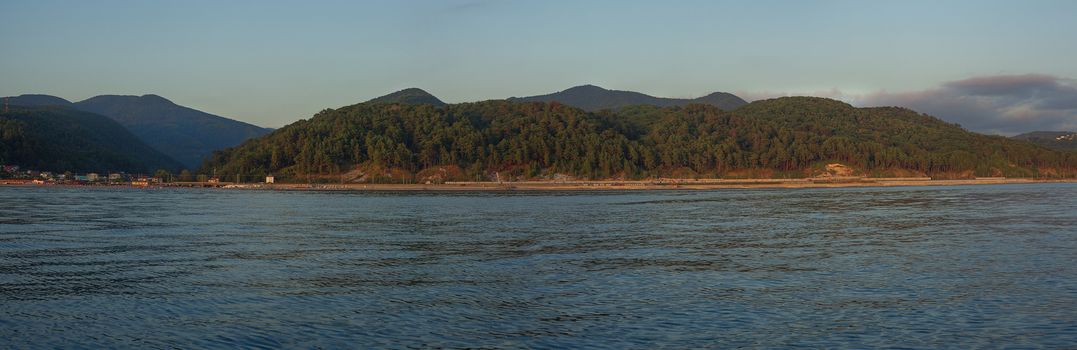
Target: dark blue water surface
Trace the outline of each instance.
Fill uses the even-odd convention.
[[[930,188],[730,190],[680,192],[392,193],[0,187],[0,348],[400,347],[751,348],[872,348],[1077,347],[1077,184],[1043,184]]]

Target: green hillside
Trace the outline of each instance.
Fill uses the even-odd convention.
[[[1071,132],[1065,131],[1061,132],[1053,131],[1037,131],[1018,135],[1011,137],[1014,139],[1026,141],[1049,148],[1067,151],[1077,151],[1077,132]]]
[[[26,168],[47,171],[98,172],[119,171],[148,173],[157,169],[176,170],[182,167],[180,163],[146,145],[121,125],[107,117],[62,107],[11,107],[9,112],[0,113],[0,164],[14,164]]]
[[[360,104],[322,112],[231,149],[215,153],[200,171],[256,177],[271,173],[286,179],[300,180],[318,174],[346,181],[363,181],[354,169],[396,169],[399,174],[421,174],[435,167],[459,169],[458,179],[484,180],[496,177],[515,179],[548,179],[563,175],[590,179],[705,176],[727,177],[750,176],[803,177],[816,175],[824,164],[839,163],[868,176],[916,176],[955,177],[990,176],[1072,176],[1077,164],[1077,156],[1002,137],[981,135],[910,110],[898,108],[855,108],[841,102],[822,98],[790,97],[754,102],[728,113],[708,104],[661,108],[644,106],[594,113],[557,103],[494,101],[446,105]]]

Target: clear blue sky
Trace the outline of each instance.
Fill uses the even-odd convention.
[[[927,89],[945,82],[977,76],[1033,73],[1077,79],[1077,1],[595,1],[132,1],[4,1],[0,1],[0,96],[43,92],[76,101],[99,94],[158,94],[188,106],[265,126],[278,127],[326,108],[352,104],[406,87],[421,87],[450,103],[548,93],[584,83],[669,97],[696,97],[712,91],[755,93],[805,93],[836,89],[848,94]]]

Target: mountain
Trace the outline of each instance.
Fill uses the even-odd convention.
[[[1077,151],[1077,132],[1059,131],[1037,131],[1018,135],[1011,137],[1014,139],[1026,141],[1049,148],[1067,151]]]
[[[15,164],[31,169],[46,171],[101,172],[118,171],[150,173],[157,169],[176,170],[182,166],[179,162],[159,152],[143,142],[121,125],[107,117],[60,106],[36,107],[11,106],[7,112],[0,112],[0,164]]]
[[[414,105],[424,104],[428,104],[436,106],[442,106],[446,104],[436,97],[421,89],[417,88],[409,88],[370,100],[365,103],[372,104],[379,104],[394,103]]]
[[[132,96],[104,95],[73,103],[58,97],[46,95],[23,95],[8,98],[8,103],[13,106],[68,106],[77,109],[107,116],[118,122],[152,147],[181,162],[187,167],[192,169],[198,166],[204,158],[216,150],[234,146],[252,137],[263,135],[271,130],[178,105],[162,97],[155,95]]]
[[[71,106],[72,102],[62,98],[50,95],[36,94],[25,94],[20,96],[8,97],[3,97],[4,101],[9,105],[16,106]]]
[[[272,130],[178,105],[162,97],[155,95],[132,96],[102,95],[75,103],[75,108],[108,116],[127,128],[151,146],[178,160],[188,167],[193,168],[198,166],[204,158],[216,150],[234,146],[250,138],[262,135]]]
[[[590,111],[605,109],[616,109],[628,106],[639,105],[648,105],[660,107],[683,106],[690,104],[705,104],[714,106],[724,110],[732,110],[748,103],[742,99],[729,93],[717,92],[699,98],[691,99],[661,98],[630,91],[609,90],[593,85],[582,85],[555,93],[545,95],[526,97],[515,97],[509,98],[510,101],[521,102],[557,102]]]
[[[438,107],[363,103],[325,111],[213,155],[199,171],[255,178],[271,173],[286,181],[374,181],[385,176],[397,181],[423,181],[436,172],[443,179],[546,179],[571,177],[594,179],[669,177],[813,177],[836,163],[867,176],[931,176],[941,178],[966,178],[976,176],[1077,176],[1077,156],[1002,137],[977,134],[933,117],[902,108],[856,108],[842,102],[823,98],[788,97],[754,102],[729,112],[707,104],[660,108],[648,106],[593,112],[557,103],[499,101],[453,104]]]

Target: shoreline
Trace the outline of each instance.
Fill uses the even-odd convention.
[[[233,185],[221,187],[227,189],[252,189],[294,191],[313,190],[342,191],[545,191],[621,191],[684,190],[753,189],[843,188],[860,187],[891,187],[946,186],[1025,184],[1042,183],[1077,183],[1077,179],[983,179],[937,180],[869,179],[851,181],[808,179],[761,179],[727,180],[681,180],[677,182],[631,181],[536,182],[476,182],[433,184],[265,184]]]
[[[116,187],[156,189],[161,188],[212,188],[230,190],[320,191],[427,191],[431,192],[448,191],[607,191],[694,190],[747,189],[845,188],[854,187],[892,187],[990,185],[1046,183],[1077,183],[1077,179],[988,178],[948,180],[935,180],[924,178],[813,178],[809,179],[668,179],[625,181],[557,181],[483,182],[448,182],[441,184],[272,184],[257,183],[245,184],[221,183],[170,183],[145,186],[126,184],[68,184],[0,183],[0,186],[24,186],[28,187],[49,186],[100,188]]]

